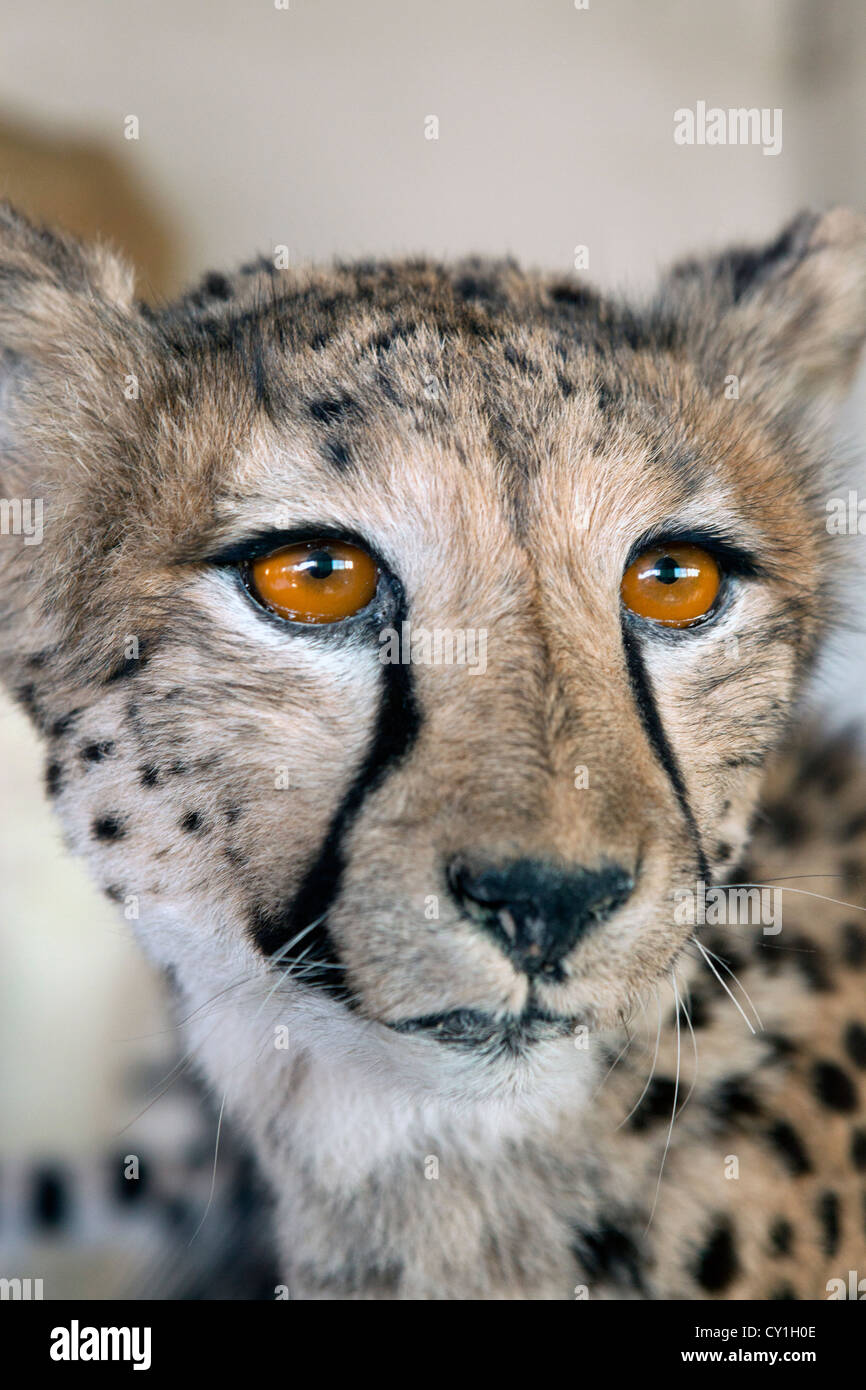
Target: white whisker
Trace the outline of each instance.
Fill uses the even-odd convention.
[[[739,1012],[752,1034],[756,1034],[756,1030],[735,997],[718,971],[703,946],[694,935],[691,939],[697,945],[703,956],[706,963]]]

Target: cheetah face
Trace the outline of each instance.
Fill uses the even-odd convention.
[[[769,247],[678,267],[645,311],[604,302],[578,285],[519,273],[512,265],[402,263],[276,274],[258,264],[161,312],[136,306],[114,261],[38,234],[7,212],[4,224],[4,495],[45,498],[44,543],[6,539],[5,675],[48,737],[48,783],[72,844],[133,923],[146,947],[195,998],[242,981],[251,999],[318,1004],[371,1029],[488,1053],[615,1022],[671,971],[693,928],[674,919],[674,892],[733,869],[744,845],[765,761],[779,742],[826,616],[833,562],[824,525],[822,405],[848,374],[864,324],[864,230],[847,214],[800,219]]]

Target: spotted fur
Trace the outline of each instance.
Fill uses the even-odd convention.
[[[258,261],[160,310],[141,306],[116,259],[30,226],[6,209],[0,239],[3,495],[46,499],[42,545],[4,536],[3,675],[47,739],[46,784],[71,842],[173,981],[203,1073],[251,1144],[274,1192],[282,1278],[294,1297],[601,1298],[825,1297],[827,1280],[863,1262],[865,937],[857,906],[865,860],[866,782],[856,751],[792,742],[799,697],[829,622],[844,543],[826,534],[824,501],[837,476],[828,413],[849,380],[866,327],[866,235],[862,221],[842,211],[799,218],[771,245],[681,265],[641,309],[601,298],[578,282],[484,261],[375,263],[281,272]],[[589,873],[619,873],[603,919],[582,933],[555,971],[525,971],[454,893],[456,864],[488,870],[513,862],[570,896]],[[254,547],[336,532],[371,548],[387,576],[370,608],[338,628],[299,631],[252,602],[239,567]],[[732,567],[716,620],[688,632],[658,632],[622,611],[619,579],[640,545],[671,533],[710,538]],[[809,872],[815,899],[786,891],[783,933],[732,927],[706,940],[716,975],[672,909],[676,890],[702,880],[771,880]],[[487,632],[488,670],[380,662],[378,634],[400,623]]]

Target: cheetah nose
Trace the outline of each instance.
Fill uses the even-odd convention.
[[[562,978],[560,963],[587,932],[607,919],[629,898],[635,887],[634,876],[621,866],[608,864],[596,870],[579,867],[564,868],[542,860],[518,859],[499,866],[473,867],[467,857],[452,859],[445,872],[449,890],[463,914],[493,938],[518,969],[531,976],[541,974]]]

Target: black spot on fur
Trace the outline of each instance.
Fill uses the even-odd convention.
[[[336,440],[329,440],[324,443],[322,450],[324,456],[332,462],[338,469],[345,470],[351,466],[351,456],[348,448],[343,442]]]
[[[801,935],[790,941],[789,946],[792,953],[790,959],[796,966],[809,988],[815,992],[828,993],[833,987],[827,964],[825,953],[808,938]]]
[[[759,1041],[770,1049],[772,1061],[779,1062],[789,1060],[799,1051],[795,1043],[781,1034],[769,1032],[764,1032],[759,1035]]]
[[[741,1118],[758,1116],[761,1112],[761,1108],[754,1094],[749,1090],[746,1077],[736,1075],[724,1079],[717,1084],[710,1098],[710,1105],[716,1115],[726,1121],[734,1121]]]
[[[205,827],[201,814],[196,811],[189,811],[184,814],[179,823],[182,830],[187,833],[202,833]]]
[[[54,759],[47,764],[45,772],[45,783],[47,794],[52,797],[56,797],[62,789],[63,771],[61,764]]]
[[[857,1171],[866,1172],[866,1128],[858,1128],[853,1131],[851,1137],[851,1163]]]
[[[140,784],[145,787],[152,787],[157,784],[159,776],[159,772],[158,768],[152,765],[145,765],[139,769],[140,775]]]
[[[132,677],[145,667],[147,659],[143,644],[139,644],[139,657],[126,657],[113,667],[105,679],[105,683],[109,684]]]
[[[838,1195],[831,1191],[826,1191],[819,1196],[816,1206],[816,1213],[822,1232],[824,1252],[829,1256],[834,1255],[838,1248],[840,1233],[840,1205]]]
[[[729,858],[732,852],[732,846],[726,842],[721,842],[715,847],[714,854],[714,858],[718,860],[725,860]]]
[[[36,697],[36,689],[34,683],[30,682],[19,687],[15,692],[15,697],[29,716],[38,723],[40,717]]]
[[[724,1217],[718,1219],[704,1247],[699,1256],[695,1270],[695,1276],[699,1284],[710,1293],[717,1293],[727,1288],[737,1275],[739,1266],[736,1250],[733,1228],[729,1220]]]
[[[854,839],[866,833],[866,811],[861,811],[847,822],[841,833],[841,838],[845,840]]]
[[[744,957],[737,951],[729,940],[716,933],[704,938],[703,945],[723,961],[734,974],[739,973],[745,965]]]
[[[634,1240],[629,1234],[610,1224],[606,1224],[595,1230],[582,1230],[576,1233],[573,1249],[578,1263],[585,1271],[590,1281],[608,1280],[621,1284],[628,1284],[637,1292],[644,1292],[640,1255]]]
[[[793,1286],[789,1283],[785,1283],[774,1288],[768,1295],[768,1301],[798,1301],[798,1295]]]
[[[841,930],[843,944],[842,949],[845,963],[854,968],[861,968],[866,966],[866,933],[858,923],[851,922],[843,924]]]
[[[56,1229],[64,1224],[68,1218],[69,1204],[66,1183],[59,1169],[52,1167],[38,1170],[34,1176],[32,1201],[33,1221],[36,1226],[43,1229]]]
[[[621,400],[619,393],[609,386],[603,383],[598,383],[596,387],[596,402],[599,410],[605,414],[617,407]]]
[[[699,1030],[709,1025],[712,1015],[706,997],[703,992],[692,986],[689,993],[688,1004],[688,1012],[693,1030]]]
[[[792,1252],[794,1233],[791,1223],[786,1218],[778,1218],[771,1226],[769,1232],[769,1242],[771,1253],[777,1257],[786,1256]]]
[[[59,717],[52,722],[49,728],[49,733],[52,738],[60,738],[66,735],[73,727],[77,719],[81,712],[80,709],[75,709],[64,715]]]
[[[107,897],[111,900],[117,903],[122,903],[126,895],[124,888],[119,885],[109,885],[104,890]]]
[[[652,1123],[663,1119],[670,1120],[673,1111],[674,1097],[676,1093],[676,1082],[671,1078],[661,1076],[654,1078],[629,1122],[630,1129],[640,1132],[646,1130]],[[684,1098],[684,1092],[681,1087],[678,1097],[678,1108]]]
[[[803,842],[807,832],[807,827],[798,811],[788,803],[774,803],[766,808],[766,814],[772,839],[778,844],[793,847]]]
[[[209,272],[203,280],[201,288],[203,294],[209,298],[225,301],[232,297],[232,288],[225,276],[217,272]]]
[[[524,352],[509,344],[504,347],[504,355],[507,362],[517,370],[531,379],[536,380],[543,375],[538,365],[531,361]]]
[[[117,816],[106,816],[95,819],[92,826],[92,832],[95,838],[107,842],[117,841],[123,838],[126,832],[122,822]]]
[[[91,763],[97,763],[110,756],[115,752],[115,742],[108,740],[99,742],[93,742],[86,745],[81,749],[80,755],[83,761]]]
[[[799,245],[798,235],[801,239],[805,218],[798,218],[776,238],[773,243],[758,249],[735,249],[722,254],[718,260],[716,273],[719,278],[728,278],[734,301],[737,302],[766,281],[784,260],[792,255]]]
[[[829,1109],[842,1113],[849,1113],[857,1108],[858,1100],[857,1088],[851,1078],[842,1068],[832,1061],[823,1060],[815,1063],[813,1070],[813,1087],[818,1099]]]
[[[812,1171],[812,1163],[802,1139],[789,1121],[779,1120],[768,1130],[768,1139],[792,1176],[802,1176]]]
[[[866,1028],[858,1022],[851,1022],[846,1029],[844,1036],[844,1044],[850,1058],[858,1067],[866,1068]]]
[[[42,669],[55,654],[55,649],[49,648],[33,654],[27,660],[27,667],[34,670]]]
[[[226,821],[230,824],[232,824],[236,822],[242,813],[242,808],[237,806],[227,807],[224,813]]]
[[[549,296],[554,303],[562,305],[570,305],[576,308],[584,309],[594,306],[597,302],[597,296],[591,291],[579,284],[573,284],[563,280],[550,286],[548,292]]]
[[[314,419],[321,424],[331,424],[358,410],[357,403],[347,396],[336,398],[317,398],[309,403],[309,410]]]

